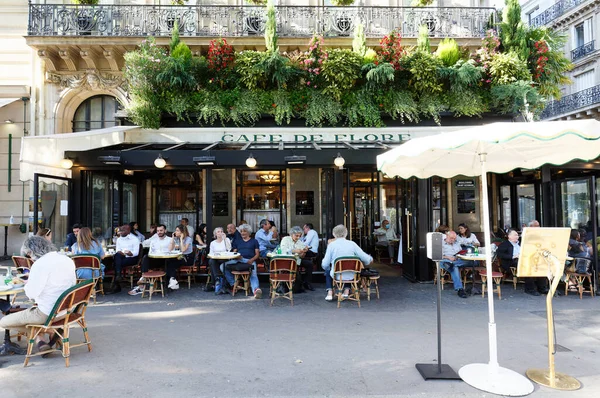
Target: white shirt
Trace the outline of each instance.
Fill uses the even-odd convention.
[[[54,252],[50,252],[43,256],[35,262],[31,269],[28,281],[24,288],[26,295],[35,301],[40,311],[46,315],[50,314],[57,300],[63,292],[76,284],[75,264],[70,258],[65,255]]]
[[[134,257],[138,256],[139,252],[139,248],[140,242],[137,236],[134,235],[130,233],[124,237],[118,237],[116,244],[116,252],[131,251],[132,255],[126,257]]]
[[[397,239],[394,229],[390,227],[390,228],[387,229],[383,227],[381,227],[375,230],[374,233],[376,235],[378,243],[379,242],[386,242],[392,239]]]
[[[480,245],[480,243],[474,233],[471,233],[469,237],[464,237],[457,234],[457,239],[456,241],[461,245],[467,245],[465,246],[473,245],[475,244]]]
[[[302,239],[306,246],[310,246],[310,251],[316,253],[318,253],[319,243],[319,238],[317,233],[314,229],[310,229],[308,232]]]
[[[168,237],[167,235],[163,235],[162,239],[157,235],[159,234],[154,234],[152,237],[145,241],[144,240],[144,244],[149,243],[150,251],[151,253],[160,252],[169,252],[169,246],[173,238]]]
[[[220,242],[216,241],[218,240],[213,240],[210,245],[210,248],[209,253],[213,255],[215,254],[232,251],[231,250],[232,246],[230,241],[229,238],[225,238]]]

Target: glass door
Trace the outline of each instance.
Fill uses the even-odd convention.
[[[49,228],[52,232],[52,238],[53,244],[58,247],[62,247],[66,239],[67,234],[71,232],[69,216],[73,208],[71,201],[71,179],[40,174],[34,174],[34,189],[35,193],[34,208],[34,221],[33,230],[35,234],[39,228]]]
[[[555,225],[558,227],[568,227],[572,229],[584,229],[588,232],[592,232],[592,217],[591,188],[591,178],[585,178],[583,179],[578,179],[558,181],[556,189],[558,195],[556,205],[557,203],[556,221]]]

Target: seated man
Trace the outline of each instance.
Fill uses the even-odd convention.
[[[137,265],[138,259],[140,242],[137,237],[130,233],[130,226],[127,223],[119,228],[120,237],[116,240],[116,253],[114,257],[115,277],[115,285],[112,292],[116,293],[121,291],[119,283],[121,279],[121,273],[124,266]]]
[[[470,265],[467,261],[458,258],[457,255],[462,249],[461,245],[457,241],[457,234],[453,231],[447,231],[446,238],[443,242],[442,253],[443,260],[440,263],[440,267],[448,271],[451,275],[455,291],[457,291],[458,296],[462,298],[467,298],[467,295],[463,288],[460,270],[459,268]]]
[[[255,299],[260,299],[262,296],[262,291],[259,287],[259,282],[257,274],[256,260],[259,258],[259,245],[256,239],[251,238],[252,229],[247,223],[238,227],[242,237],[232,242],[232,250],[241,254],[241,259],[230,260],[224,264],[224,275],[228,283],[233,286],[235,282],[233,275],[231,271],[244,271],[251,270],[250,277],[250,283]]]
[[[388,220],[384,220],[381,225],[382,226],[373,232],[377,239],[376,246],[387,247],[388,252],[390,259],[390,263],[395,263],[395,258],[394,253],[395,249],[394,245],[389,241],[392,239],[397,239],[396,232],[392,229]]]
[[[255,235],[255,239],[258,241],[260,254],[261,257],[265,257],[267,253],[271,252],[275,249],[277,245],[271,242],[275,237],[275,232],[271,230],[272,227],[268,220],[262,219],[260,222],[260,228]]]
[[[334,265],[337,258],[349,256],[358,256],[365,266],[371,264],[373,260],[371,256],[367,254],[354,242],[346,239],[348,232],[347,228],[343,225],[337,225],[332,231],[334,238],[328,245],[322,263],[322,267],[325,271],[327,295],[325,299],[327,301],[333,301],[333,287]],[[349,288],[344,288],[343,297],[347,298],[349,294]],[[345,281],[344,275],[342,277]]]
[[[289,230],[289,236],[284,237],[281,242],[281,247],[282,253],[286,254],[289,253],[298,255],[297,262],[297,266],[301,266],[306,270],[303,282],[300,277],[300,273],[297,274],[297,281],[303,285],[298,288],[299,292],[303,292],[302,287],[306,288],[307,290],[314,291],[314,289],[311,284],[312,282],[313,265],[312,261],[304,258],[310,249],[299,239],[302,235],[302,229],[296,225]],[[294,289],[295,293],[296,289]]]
[[[306,253],[305,257],[310,258],[317,257],[319,249],[319,237],[317,232],[315,231],[312,223],[306,223],[303,227],[304,235],[302,239],[303,243],[310,249]]]
[[[228,238],[230,242],[232,242],[236,240],[241,238],[241,234],[240,233],[236,228],[234,224],[228,224],[226,228],[227,228],[227,231],[226,238]]]
[[[81,225],[76,223],[72,227],[72,232],[67,235],[66,240],[63,247],[68,248],[65,250],[71,250],[71,248],[77,241],[77,236],[81,228]]]
[[[166,226],[163,224],[159,224],[156,229],[156,233],[142,243],[145,246],[149,246],[149,251],[152,253],[164,253],[169,252],[172,239],[166,235]],[[156,266],[164,267],[164,260],[160,259],[152,259],[148,256],[144,256],[141,263],[142,273],[147,272],[150,270],[151,261],[156,261]],[[141,277],[138,282],[138,286],[134,287],[128,294],[133,295],[141,294],[143,290],[143,286],[146,282],[145,278]]]
[[[24,333],[28,333],[26,325],[41,324],[45,323],[57,300],[63,292],[76,284],[75,263],[67,256],[57,253],[53,245],[41,236],[31,236],[23,243],[23,252],[35,261],[35,265],[31,268],[28,281],[24,288],[25,294],[31,299],[35,301],[35,305],[28,309],[5,316],[0,321],[0,328],[14,330]],[[37,344],[39,351],[48,350],[56,340],[53,336],[49,343],[44,342],[38,335]]]

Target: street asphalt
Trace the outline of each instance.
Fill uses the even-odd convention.
[[[424,381],[415,368],[415,363],[436,363],[436,290],[433,284],[413,284],[402,278],[394,268],[381,265],[381,300],[362,298],[360,309],[356,303],[344,302],[339,310],[334,302],[326,302],[322,277],[317,278],[316,291],[296,295],[294,306],[281,298],[269,307],[267,280],[260,279],[266,297],[258,301],[239,292],[235,298],[202,291],[197,283],[190,290],[181,282],[181,289],[164,298],[154,296],[152,300],[122,293],[98,298],[98,304],[90,305],[86,316],[93,345],[92,353],[84,347],[71,349],[71,366],[66,369],[61,354],[55,353],[46,358],[36,357],[23,369],[23,356],[0,357],[0,389],[2,398],[75,396],[98,397],[144,396],[215,397],[486,397],[495,395],[480,391],[461,381]],[[571,294],[554,299],[557,340],[561,347],[556,355],[556,370],[580,379],[583,387],[578,391],[564,392],[536,385],[532,397],[600,397],[600,359],[599,355],[600,325],[598,299]],[[501,301],[495,300],[500,365],[523,374],[528,368],[547,368],[545,296],[535,297],[524,294],[521,284],[515,291],[511,284],[503,284]],[[488,301],[479,295],[461,299],[447,284],[442,294],[442,321],[443,361],[457,371],[466,364],[488,361]],[[75,342],[82,337],[80,330],[73,329],[71,341]]]

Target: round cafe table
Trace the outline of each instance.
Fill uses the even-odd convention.
[[[475,281],[476,269],[475,262],[478,261],[482,261],[485,263],[486,258],[485,254],[478,254],[476,255],[472,254],[470,255],[457,255],[458,258],[467,261],[471,261],[473,262],[471,268],[471,269],[473,276],[473,289],[475,286]],[[484,266],[485,269],[485,265]]]
[[[218,260],[228,260],[235,259],[241,256],[239,255],[241,254],[234,252],[224,252],[226,253],[208,254],[208,258]]]
[[[0,345],[0,356],[6,356],[11,354],[24,355],[26,352],[26,350],[22,348],[17,344],[11,342],[10,337],[10,330],[6,328],[4,336],[4,341],[2,345]],[[0,291],[0,296],[5,296],[7,301],[11,303],[10,296],[15,295],[24,292],[24,287],[19,288],[14,288],[2,291]]]
[[[174,253],[170,252],[166,252],[164,253],[160,252],[156,252],[154,253],[150,253],[147,255],[151,258],[160,259],[167,259],[176,258],[183,254],[180,252]]]

